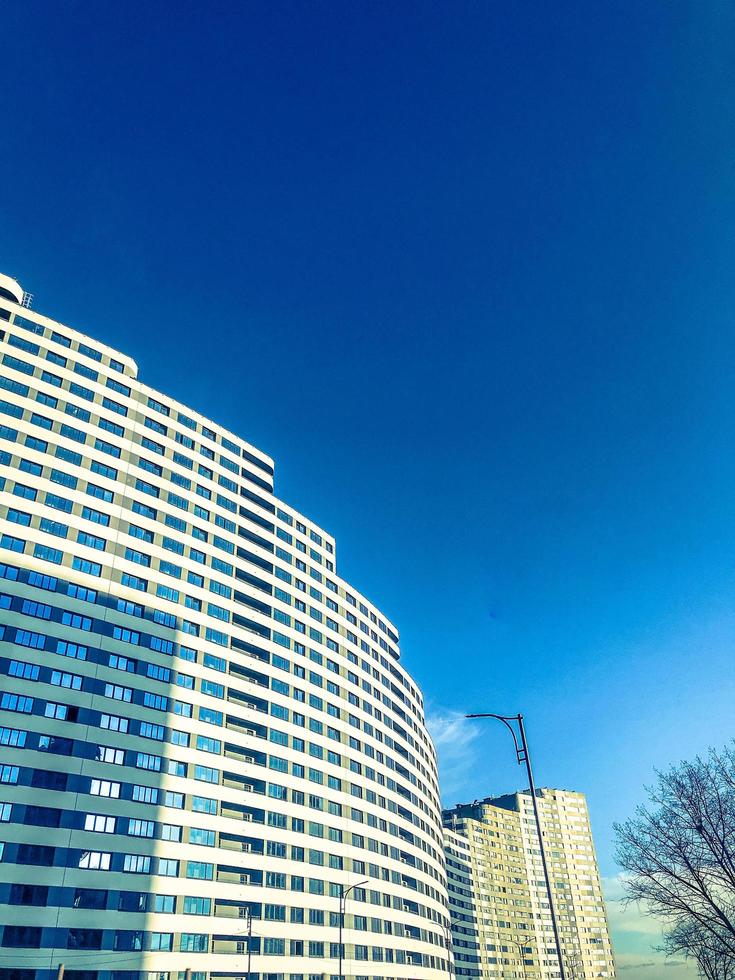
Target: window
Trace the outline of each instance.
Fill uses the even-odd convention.
[[[127,416],[127,408],[123,405],[105,396],[102,401],[103,407],[120,415]]]
[[[41,927],[34,926],[14,925],[6,925],[4,928],[2,945],[5,947],[28,948],[40,948],[42,932]],[[24,971],[18,970],[19,975]]]
[[[211,899],[209,898],[186,896],[184,899],[184,905],[183,910],[185,914],[210,916],[211,912]]]
[[[114,834],[116,827],[116,818],[112,816],[93,814],[87,814],[85,818],[84,829],[92,832]]]
[[[215,846],[215,833],[213,830],[209,830],[198,828],[191,828],[189,834],[189,839],[190,843],[206,846]]]
[[[49,547],[49,546],[37,544],[34,548],[34,557],[56,564],[61,564],[63,557],[63,553],[61,550]]]
[[[63,611],[61,621],[63,625],[87,631],[90,631],[92,627],[92,621],[90,617],[84,616],[74,613]]]
[[[191,879],[206,880],[213,880],[213,864],[188,860],[186,870],[186,877]]]
[[[72,561],[72,567],[76,570],[100,578],[102,567],[100,563],[95,562],[75,556]]]
[[[99,745],[97,749],[97,760],[106,763],[116,765],[122,765],[124,761],[124,750],[109,746]]]
[[[123,733],[127,733],[129,729],[129,719],[104,713],[100,715],[100,727],[104,729]]]
[[[129,398],[131,391],[129,387],[112,378],[107,378],[106,383],[107,387]]]
[[[52,685],[74,690],[82,690],[82,677],[79,675],[75,675],[67,672],[55,670],[51,672],[50,682]]]
[[[95,870],[110,870],[112,854],[108,852],[94,851],[83,851],[79,857],[78,864],[79,868]]]
[[[128,825],[128,836],[152,838],[154,834],[155,826],[154,821],[135,819],[130,819]]]
[[[109,526],[110,520],[109,515],[87,506],[84,506],[82,510],[82,517],[85,519],[102,526]]]
[[[148,753],[137,753],[136,756],[135,766],[141,769],[158,772],[161,771],[162,764],[162,760],[160,756]]]
[[[9,663],[8,675],[34,681],[38,680],[40,667],[36,665],[21,661],[11,660]]]
[[[128,702],[132,702],[132,689],[118,685],[107,683],[104,690],[104,696],[114,699]]]
[[[97,381],[99,376],[97,371],[81,363],[76,363],[74,367],[74,372],[90,380]]]
[[[175,896],[169,895],[153,895],[153,911],[160,913],[173,913],[175,910]]]
[[[30,697],[4,692],[0,696],[0,708],[7,710],[30,714],[33,710],[34,699]]]
[[[19,767],[10,765],[0,765],[0,784],[16,785],[19,777]]]
[[[201,812],[216,815],[217,813],[217,802],[215,799],[197,796],[192,796],[192,810],[195,812]]]
[[[57,654],[75,659],[86,660],[88,651],[87,647],[79,644],[63,640],[58,640],[56,650]]]
[[[17,538],[7,534],[3,534],[0,538],[0,547],[10,550],[17,553],[23,553],[24,551],[26,542],[22,539]]]
[[[181,933],[180,940],[180,948],[182,952],[207,952],[209,938],[207,934],[195,934]]]
[[[96,550],[104,551],[106,547],[106,539],[89,533],[87,532],[79,531],[77,535],[77,542],[82,545],[92,548]]]
[[[120,799],[121,783],[106,780],[92,779],[90,787],[90,795]]]
[[[84,888],[76,888],[73,903],[73,908],[90,909],[105,909],[107,905],[108,894],[107,890]]]
[[[151,857],[146,855],[132,854],[125,854],[123,860],[123,870],[130,873],[145,874],[150,873],[151,861]]]

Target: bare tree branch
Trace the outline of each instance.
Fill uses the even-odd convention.
[[[735,751],[728,747],[720,752],[711,750],[707,757],[683,763],[657,775],[656,785],[647,789],[649,804],[638,808],[634,816],[621,825],[616,825],[618,861],[628,874],[625,884],[626,900],[640,903],[645,911],[663,920],[665,928],[664,952],[688,956],[696,962],[701,976],[707,980],[735,980]]]

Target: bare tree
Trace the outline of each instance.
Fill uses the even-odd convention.
[[[735,980],[735,959],[718,943],[712,943],[697,925],[675,927],[666,937],[662,949],[669,954],[685,954],[697,962],[700,975],[705,980]]]
[[[711,751],[707,757],[683,763],[657,775],[657,783],[648,790],[649,804],[637,809],[635,816],[616,828],[619,863],[628,874],[624,883],[627,901],[640,902],[645,911],[663,920],[665,928],[664,952],[688,956],[697,963],[700,975],[708,980],[735,980],[735,751],[729,747],[720,752]]]

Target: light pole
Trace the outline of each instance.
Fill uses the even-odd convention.
[[[449,923],[443,921],[443,927],[445,943],[445,947],[447,955],[447,972],[451,975],[456,975],[454,968],[453,943],[453,939],[450,919]]]
[[[511,940],[509,941],[518,948],[521,961],[522,970],[522,974],[524,979],[525,980],[526,976],[525,959],[525,945],[519,941],[515,940]]]
[[[561,980],[566,980],[566,977],[549,873],[544,844],[534,780],[522,714],[514,716],[505,716],[489,713],[476,713],[466,715],[467,719],[480,718],[493,718],[503,723],[510,732],[513,738],[517,761],[519,765],[525,764],[528,778],[546,887]],[[513,721],[517,724],[518,730],[511,724]]]
[[[251,973],[252,937],[252,910],[248,904],[245,908],[246,927],[247,945],[247,980],[250,980]]]
[[[343,945],[342,938],[347,897],[352,890],[361,886],[367,884],[368,880],[365,880],[355,883],[345,890],[343,885],[340,884],[339,907],[339,980],[343,980]]]

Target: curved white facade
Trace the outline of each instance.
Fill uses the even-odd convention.
[[[67,980],[175,980],[190,968],[195,979],[250,976],[266,980],[310,980],[339,977],[339,895],[347,890],[342,976],[374,980],[439,978],[448,974],[448,912],[435,752],[425,726],[421,694],[400,663],[396,627],[337,574],[334,540],[273,494],[273,463],[265,454],[190,409],[140,383],[134,361],[47,318],[0,298],[0,756],[0,980],[48,980],[63,962]]]
[[[20,284],[13,278],[4,274],[0,273],[0,296],[18,304],[22,304],[24,292]],[[2,318],[7,320],[7,317]]]

